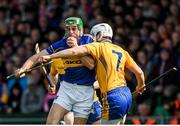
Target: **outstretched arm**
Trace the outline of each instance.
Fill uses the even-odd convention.
[[[66,49],[50,55],[46,56],[41,56],[39,59],[40,62],[46,62],[50,60],[50,59],[59,58],[73,57],[76,56],[84,56],[88,55],[88,51],[86,47],[82,46],[76,46],[78,47],[69,48],[71,49]]]
[[[56,92],[56,84],[57,86],[58,79],[56,75],[57,75],[57,71],[54,67],[52,63],[51,66],[49,76],[53,83],[53,86],[48,86],[48,93],[51,94],[55,94]]]
[[[138,84],[136,89],[138,93],[142,94],[142,92],[146,89],[142,88],[146,85],[145,84],[144,74],[140,67],[136,64],[133,66],[128,66],[127,68],[132,72],[135,74]]]
[[[33,66],[38,63],[38,58],[41,56],[48,55],[47,51],[45,49],[40,52],[32,56],[27,60],[26,61],[21,68],[25,69],[29,69]]]
[[[126,67],[132,72],[135,74],[138,84],[136,88],[136,90],[139,94],[143,94],[141,93],[146,89],[142,87],[146,86],[145,85],[144,73],[143,72],[141,69],[135,62],[130,55],[126,52],[127,59],[126,63]]]
[[[48,55],[47,51],[45,49],[40,52],[32,56],[26,60],[26,61],[22,66],[22,67],[15,71],[15,75],[18,77],[21,75],[19,74],[26,70],[31,68],[32,67],[37,63],[38,63],[38,62],[39,57],[46,55]]]
[[[87,67],[87,68],[91,70],[94,69],[95,65],[95,62],[93,58],[91,57],[93,56],[87,55],[89,56],[84,56],[80,57],[80,59],[83,65]],[[74,37],[68,37],[67,40],[67,45],[72,48],[75,47],[79,46],[78,45],[77,43],[78,43],[76,38]]]

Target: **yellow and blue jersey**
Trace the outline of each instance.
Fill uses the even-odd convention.
[[[102,93],[105,93],[120,86],[124,86],[126,85],[125,76],[124,78],[125,72],[124,73],[125,66],[127,66],[133,64],[135,64],[134,60],[131,57],[127,51],[116,45],[112,44],[108,42],[103,42],[99,43],[95,42],[84,46],[88,49],[88,51],[97,61],[97,79],[99,83],[100,88]]]
[[[62,77],[64,81],[74,84],[82,85],[87,84],[85,85],[89,86],[87,85],[92,86],[95,80],[95,71],[93,70],[89,70],[87,67],[83,66],[81,60],[77,57],[73,58],[64,58],[63,61],[64,65],[68,68],[65,68],[65,73]],[[46,50],[49,54],[51,54],[58,51],[66,49],[70,48],[69,47],[66,42],[67,40],[67,38],[64,38],[56,42],[49,46]],[[82,35],[78,42],[78,45],[84,45],[93,42],[93,38],[89,35]]]
[[[59,74],[63,75],[61,74],[65,74],[64,65],[63,60],[60,58],[56,58],[58,59],[53,59],[51,65],[50,72],[54,75]]]
[[[125,77],[125,73],[124,71],[125,67],[131,65],[131,66],[136,64],[127,51],[118,46],[108,42],[103,42],[99,43],[95,42],[90,44],[84,45],[87,49],[89,54],[91,54],[97,61],[97,69],[96,67],[97,80],[98,80],[101,92],[103,94],[102,105],[102,118],[107,119],[115,119],[122,118],[129,110],[132,102],[132,98],[131,93],[129,89],[126,85]]]
[[[65,70],[63,70],[69,67],[73,67],[76,65],[72,64],[71,66],[70,62],[69,64],[70,60],[66,60],[59,58],[51,60],[53,61],[51,65],[50,72],[54,75],[59,74],[59,76],[60,82],[62,78],[61,78],[64,73],[65,75]],[[90,114],[88,118],[87,124],[92,124],[97,121],[101,118],[101,105],[99,101],[95,90],[94,92],[94,100]]]
[[[60,58],[55,59],[51,60],[53,61],[51,64],[51,66],[50,71],[52,75],[54,75],[58,74],[58,81],[62,81],[62,75],[66,73],[65,72],[64,67],[65,67],[62,59]]]

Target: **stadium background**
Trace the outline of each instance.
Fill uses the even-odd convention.
[[[85,25],[84,28],[85,33],[89,33],[90,28],[95,24],[103,22],[109,23],[112,27],[114,32],[113,42],[125,48],[132,56],[145,73],[146,82],[148,82],[172,67],[180,68],[180,0],[0,0],[0,124],[24,124],[45,123],[46,118],[49,107],[52,101],[52,96],[49,96],[46,89],[47,85],[47,82],[39,70],[34,71],[26,77],[18,79],[14,79],[6,80],[6,76],[10,74],[19,67],[20,67],[27,58],[35,53],[34,49],[35,43],[39,43],[41,48],[47,47],[48,45],[64,36],[64,29],[63,22],[66,17],[73,16],[80,16],[83,20]],[[152,84],[143,95],[136,98],[135,108],[129,114],[127,118],[127,123],[132,124],[137,123],[137,119],[141,119],[142,123],[150,124],[153,122],[159,124],[172,124],[173,119],[180,118],[180,76],[179,72],[174,72]],[[126,76],[128,85],[133,92],[137,83],[134,76],[128,70]]]

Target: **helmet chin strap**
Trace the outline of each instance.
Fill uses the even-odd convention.
[[[80,38],[82,36],[84,32],[83,29],[79,29],[80,33]]]

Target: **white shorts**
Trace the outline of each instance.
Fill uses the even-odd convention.
[[[57,94],[57,98],[54,101],[54,103],[58,104],[64,108],[69,111],[73,111],[74,113],[74,117],[88,118],[88,116],[90,112],[93,102],[93,98],[94,92],[93,86],[85,86],[74,84],[69,83],[64,81],[63,80],[60,84],[60,86],[59,90]]]

